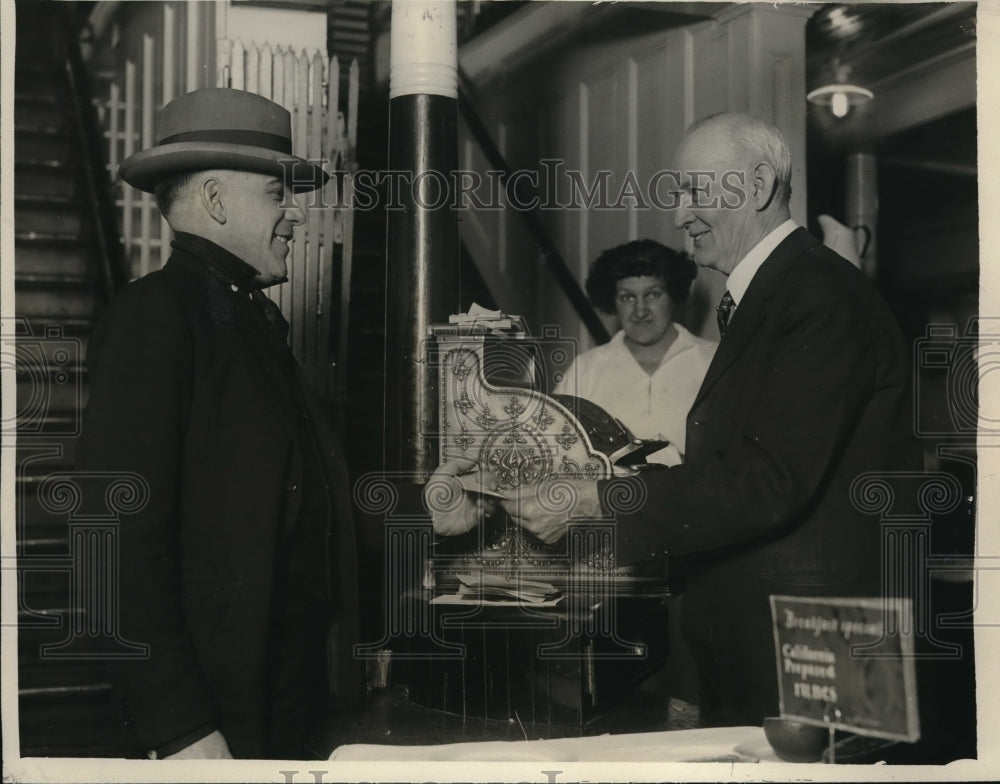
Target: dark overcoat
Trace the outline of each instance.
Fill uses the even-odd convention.
[[[307,563],[287,563],[288,574],[317,577],[333,608],[328,617],[316,617],[314,622],[330,629],[336,650],[330,663],[337,700],[349,708],[358,702],[361,680],[351,652],[357,629],[356,549],[348,480],[342,457],[326,419],[286,347],[268,343],[266,322],[248,296],[209,271],[221,260],[230,271],[236,257],[201,239],[179,235],[167,264],[121,290],[91,342],[89,357],[91,389],[78,465],[90,470],[135,472],[148,483],[149,501],[143,509],[119,520],[120,628],[126,639],[150,645],[149,660],[114,663],[126,716],[138,749],[150,750],[214,721],[237,757],[266,757],[276,620],[283,598],[275,584],[279,539],[300,524],[305,449],[317,460],[328,489],[327,519],[319,521],[325,534]],[[303,416],[319,450],[303,443]]]
[[[755,724],[778,711],[777,673],[768,596],[773,594],[842,596],[881,595],[881,533],[879,516],[862,510],[851,485],[867,473],[918,469],[922,463],[913,428],[909,355],[896,322],[870,280],[800,227],[780,243],[756,273],[720,344],[687,419],[687,451],[684,465],[642,476],[643,504],[618,515],[618,558],[626,562],[661,552],[698,554],[684,594],[682,624],[697,656],[702,677],[702,708],[708,723]]]

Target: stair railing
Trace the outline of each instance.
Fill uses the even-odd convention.
[[[541,210],[537,207],[529,210],[516,210],[522,217],[525,226],[541,253],[546,265],[596,343],[605,343],[611,338],[608,331],[546,229],[541,217]],[[506,186],[513,173],[473,105],[475,88],[459,66],[459,111],[467,126],[492,168],[501,172],[500,181]],[[514,177],[512,187],[519,204],[539,203],[538,195],[530,185],[525,184],[525,177]]]
[[[108,300],[130,280],[114,200],[106,185],[107,164],[104,156],[101,126],[93,100],[88,73],[84,62],[77,28],[72,15],[72,4],[67,4],[62,10],[62,21],[67,31],[66,67],[72,112],[79,143],[79,155],[89,212],[93,229],[103,293]]]

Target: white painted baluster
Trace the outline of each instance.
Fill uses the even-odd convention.
[[[173,4],[168,3],[163,6],[163,41],[162,64],[162,97],[161,106],[170,102],[175,96],[175,78],[176,14]],[[167,261],[170,254],[170,242],[172,233],[165,219],[161,215],[159,228],[160,262],[161,268]]]
[[[259,75],[260,65],[259,48],[255,43],[249,42],[246,46],[246,67],[245,78],[246,80],[244,89],[253,93],[259,94]]]
[[[142,41],[142,76],[141,99],[141,141],[142,149],[148,149],[153,146],[153,71],[155,63],[154,41],[151,35],[144,33]],[[146,275],[150,269],[150,260],[152,221],[152,195],[144,191],[140,198],[140,220],[139,273],[140,277]]]
[[[131,59],[126,61],[125,68],[125,119],[123,159],[127,158],[135,152],[135,100],[136,84],[135,63]],[[134,200],[136,191],[129,185],[123,183],[123,214],[122,227],[129,278],[135,277],[135,270],[132,263],[134,238],[133,237],[133,212]]]
[[[230,66],[230,78],[231,82],[230,86],[235,89],[246,89],[246,78],[245,65],[246,55],[245,48],[242,41],[237,40],[232,43]]]
[[[273,67],[273,58],[272,49],[269,44],[265,44],[260,50],[259,67],[259,81],[258,88],[259,94],[266,98],[273,100],[273,87],[272,83]]]

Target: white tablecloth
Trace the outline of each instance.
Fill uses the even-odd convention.
[[[756,761],[778,761],[760,727],[728,727],[720,728],[684,730],[539,740],[470,742],[441,745],[415,746],[364,744],[352,744],[339,747],[330,755],[330,760],[345,761],[432,761],[587,762],[625,760],[637,762]]]

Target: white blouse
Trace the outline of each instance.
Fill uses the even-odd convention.
[[[649,461],[672,465],[680,463],[685,449],[686,419],[718,344],[695,336],[682,326],[674,322],[678,335],[665,354],[654,374],[650,375],[642,368],[624,342],[625,331],[618,331],[608,343],[594,348],[578,356],[556,388],[553,393],[574,395],[596,403],[622,422],[637,438],[669,440],[672,445],[647,457]]]

